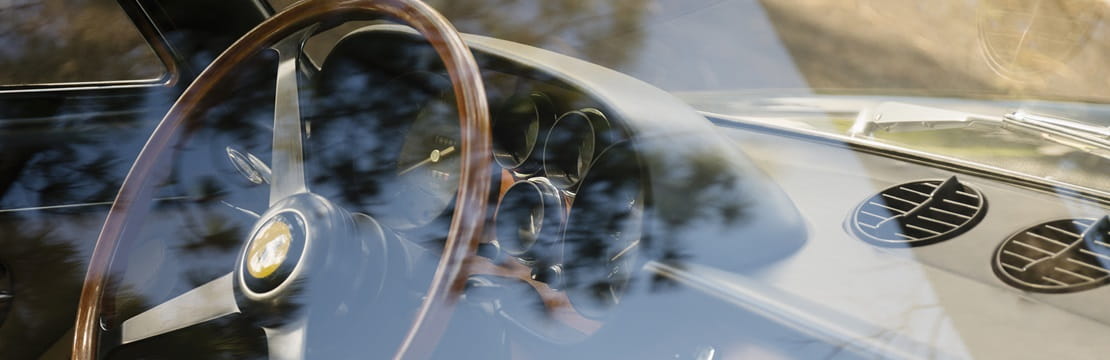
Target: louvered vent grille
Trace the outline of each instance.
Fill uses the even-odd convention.
[[[945,180],[932,180],[915,182],[898,185],[887,189],[863,202],[852,215],[849,226],[857,236],[876,245],[896,247],[927,245],[952,238],[968,230],[980,221],[986,210],[986,200],[978,190],[960,183],[955,176]]]
[[[1092,288],[1110,282],[1110,216],[1099,219],[1070,219],[1053,221],[1029,228],[1011,237],[1001,244],[995,254],[993,263],[995,271],[1001,279],[1011,285],[1026,290],[1051,293],[1073,292]]]

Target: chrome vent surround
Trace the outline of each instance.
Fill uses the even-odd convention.
[[[894,247],[922,246],[950,239],[963,233],[976,225],[986,213],[987,203],[985,197],[977,190],[960,182],[954,175],[946,180],[930,180],[907,183],[888,188],[866,200],[856,208],[849,220],[848,226],[857,237],[876,245]]]
[[[999,246],[992,262],[995,273],[1006,283],[1024,290],[1049,293],[1073,292],[1094,288],[1110,281],[1110,216],[1099,219],[1067,219],[1048,222],[1024,230],[1010,237]]]

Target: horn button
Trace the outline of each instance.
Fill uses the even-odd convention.
[[[241,267],[240,272],[244,273],[243,282],[246,287],[252,291],[259,294],[269,292],[283,283],[292,273],[302,256],[307,236],[303,217],[293,210],[284,210],[268,217],[254,233],[248,243]]]
[[[289,310],[299,310],[306,305],[320,306],[350,298],[363,289],[380,287],[386,275],[386,239],[381,226],[372,218],[363,214],[353,215],[317,194],[301,193],[286,198],[276,203],[258,219],[237,261],[235,276],[236,299],[241,310],[263,323],[272,325],[296,317]]]

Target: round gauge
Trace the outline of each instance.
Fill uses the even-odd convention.
[[[589,168],[599,144],[597,144],[598,134],[606,132],[609,124],[600,110],[586,109],[579,111],[572,111],[563,115],[556,121],[547,135],[543,155],[543,167],[546,175],[554,185],[566,188],[571,187],[578,183],[581,176]]]
[[[494,113],[492,127],[494,141],[493,146],[493,154],[496,161],[501,167],[511,170],[519,174],[533,174],[543,166],[532,155],[538,141],[540,127],[551,123],[554,119],[551,109],[550,100],[542,93],[536,91],[526,95],[520,94],[511,97]]]
[[[502,196],[495,215],[495,233],[500,248],[508,254],[528,259],[540,257],[550,259],[555,251],[548,246],[556,243],[565,219],[564,203],[557,189],[547,181],[541,178],[536,178],[515,183]]]
[[[341,202],[341,206],[371,215],[383,225],[395,230],[409,230],[423,227],[446,215],[457,192],[460,168],[461,130],[457,108],[450,80],[443,74],[420,71],[397,75],[383,74],[369,77],[347,72],[346,64],[329,64],[321,73],[322,78],[311,106],[306,107],[306,116],[313,120],[311,130],[306,137],[306,165],[308,174],[327,174],[331,176],[312,176],[310,188],[316,193]]]
[[[628,143],[623,143],[610,148],[598,157],[596,164],[584,177],[569,213],[563,240],[564,253],[563,276],[567,295],[576,310],[585,316],[593,318],[603,318],[612,307],[618,305],[643,261],[640,257],[644,201],[637,159]]]
[[[390,201],[387,208],[375,213],[387,224],[396,229],[404,229],[422,226],[432,221],[445,212],[453,201],[458,188],[460,168],[460,142],[461,130],[453,93],[445,92],[442,96],[427,103],[412,122],[404,136],[395,166],[397,179],[392,188],[394,201]]]

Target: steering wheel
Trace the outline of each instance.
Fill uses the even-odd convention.
[[[354,18],[390,19],[412,27],[428,40],[444,64],[454,89],[461,127],[459,191],[444,248],[425,297],[394,358],[427,358],[449,320],[464,282],[463,262],[476,249],[489,197],[491,133],[485,94],[475,60],[456,30],[444,17],[419,0],[304,0],[257,26],[232,45],[195,79],[179,98],[150,137],[124,181],[97,240],[82,289],[75,328],[73,358],[93,360],[100,354],[98,347],[110,264],[118,249],[126,250],[135,224],[141,223],[174,145],[182,139],[189,122],[212,97],[213,91],[224,78],[239,71],[259,49],[273,48],[279,55],[273,134],[272,176],[268,208],[255,224],[231,272],[124,321],[119,329],[124,344],[195,325],[227,314],[241,313],[263,324],[271,359],[299,359],[305,356],[306,313],[287,310],[310,277],[322,265],[321,256],[345,247],[333,239],[358,232],[382,233],[373,218],[359,220],[306,187],[302,149],[302,128],[298,101],[297,60],[304,42],[319,24]]]

